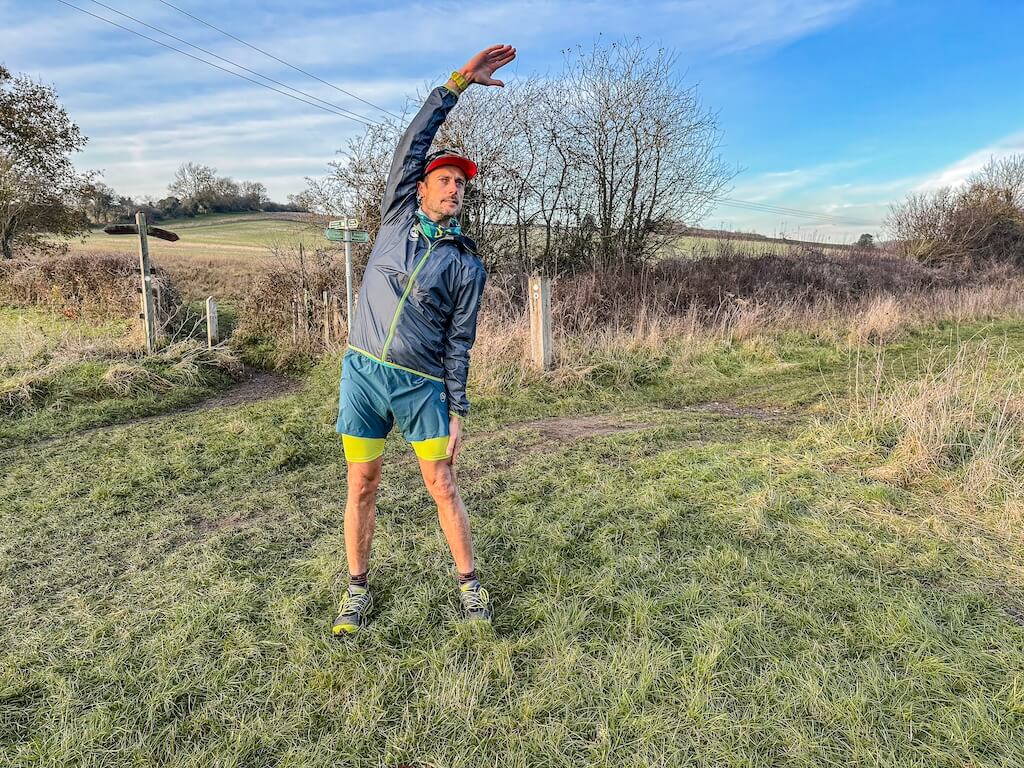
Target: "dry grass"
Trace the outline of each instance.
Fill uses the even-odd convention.
[[[0,303],[16,307],[42,307],[73,320],[84,318],[136,317],[140,309],[138,260],[124,255],[106,254],[77,254],[40,260],[0,262]],[[153,280],[158,318],[172,316],[180,303],[180,299],[171,281],[158,269],[153,269]]]
[[[833,424],[821,426],[837,443],[861,446],[877,458],[864,471],[869,478],[906,487],[932,488],[941,495],[945,509],[982,522],[988,530],[1018,537],[1024,517],[1024,359],[1004,344],[964,340],[951,349],[940,350],[925,361],[922,370],[908,380],[906,374],[891,369],[883,349],[876,350],[870,362],[856,365],[852,397],[832,400]]]
[[[733,299],[711,307],[692,303],[677,315],[669,315],[649,301],[630,306],[623,302],[597,322],[593,308],[571,296],[555,294],[555,313],[562,319],[555,332],[556,368],[543,374],[533,369],[530,362],[528,316],[521,312],[517,315],[483,314],[472,356],[471,374],[475,387],[484,392],[511,391],[544,377],[554,386],[575,386],[589,379],[604,386],[637,383],[636,377],[664,365],[681,371],[695,358],[717,344],[754,341],[791,332],[808,333],[826,341],[857,346],[888,343],[909,330],[948,320],[963,323],[1007,316],[1024,316],[1024,281],[1015,278],[1000,285],[984,285],[909,292],[901,296],[881,294],[845,303],[829,296],[813,301],[779,301]],[[583,290],[588,293],[592,284],[588,275]]]

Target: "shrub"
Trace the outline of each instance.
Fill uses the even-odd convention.
[[[1000,160],[994,160],[959,188],[945,188],[932,192],[912,194],[902,203],[894,207],[886,222],[902,254],[932,265],[949,265],[970,270],[986,264],[1002,263],[1024,268],[1024,154]]]
[[[140,282],[138,261],[125,255],[103,254],[76,254],[37,261],[14,260],[0,263],[0,302],[17,307],[43,307],[72,319],[106,317],[136,317],[140,311]],[[165,319],[173,316],[180,305],[180,299],[173,285],[161,270],[153,269],[153,283],[158,301],[157,316]]]

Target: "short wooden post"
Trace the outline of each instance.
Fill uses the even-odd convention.
[[[331,308],[330,297],[328,291],[324,290],[322,295],[323,303],[323,328],[324,342],[325,346],[330,346],[331,340]]]
[[[336,335],[339,339],[341,335],[342,320],[341,299],[336,296],[332,305],[333,321]]]
[[[217,303],[214,297],[209,297],[206,301],[207,330],[208,340],[208,347],[212,348],[219,343],[219,331],[218,310]]]
[[[531,355],[533,364],[546,370],[552,366],[554,358],[553,351],[551,313],[551,295],[550,278],[536,275],[529,279],[529,290]]]
[[[291,310],[292,329],[292,335],[293,343],[297,343],[298,339],[298,317],[299,313],[298,308],[298,302],[293,297]]]
[[[308,339],[312,330],[312,315],[311,296],[308,288],[303,288],[303,298],[302,311],[303,315],[302,322],[303,337]]]
[[[136,219],[139,237],[140,269],[142,281],[142,318],[144,325],[146,348],[148,354],[154,351],[156,340],[156,333],[152,285],[152,279],[147,234],[146,215],[142,212],[137,212]]]

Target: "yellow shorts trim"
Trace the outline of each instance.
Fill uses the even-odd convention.
[[[342,439],[345,456],[347,461],[355,463],[363,463],[373,461],[383,455],[385,442],[385,438],[367,438],[343,434]]]
[[[420,441],[415,441],[411,443],[416,454],[420,459],[431,461],[437,461],[446,460],[449,456],[447,449],[450,437],[446,436],[428,439]]]

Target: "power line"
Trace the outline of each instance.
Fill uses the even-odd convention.
[[[236,62],[221,56],[213,52],[121,11],[98,0],[90,0],[93,4],[98,5],[108,10],[156,32],[204,53],[237,68],[282,87],[290,90],[347,114],[355,119],[370,120],[364,116],[333,103],[319,98],[311,94],[250,69]]]
[[[394,127],[353,112],[257,72],[120,11],[97,0],[89,0],[95,4],[242,70],[314,100],[310,101],[251,78],[199,57],[63,0],[56,0],[66,6],[158,45],[251,83],[326,112],[358,122],[368,127],[377,126]],[[876,222],[868,222],[843,216],[727,198],[712,198],[718,203],[744,210],[790,216],[814,220],[825,223],[871,226]],[[157,1],[293,69],[394,117],[399,116],[305,71],[202,20],[164,0]]]
[[[862,221],[854,219],[831,219],[807,214],[766,210],[763,208],[753,208],[739,204],[721,201],[721,205],[753,213],[767,214],[789,218],[803,219],[809,223],[816,224],[836,226],[876,226],[878,222],[866,221]]]
[[[824,223],[847,224],[865,226],[871,226],[877,223],[851,217],[807,210],[734,199],[730,198],[714,198],[717,203],[746,210],[767,213],[771,213],[799,218],[814,219],[819,220]]]
[[[157,1],[210,28],[284,65],[367,105],[398,119],[402,119],[402,117],[359,96],[335,85],[272,54],[232,34],[217,27],[165,0],[157,0]]]
[[[806,214],[791,212],[784,212],[756,207],[752,207],[737,203],[726,201],[718,201],[719,204],[746,211],[807,220],[810,222],[825,225],[870,226],[874,226],[875,222],[871,222],[849,219],[835,219],[812,214]]]
[[[767,210],[783,213],[797,215],[808,214],[828,218],[833,220],[864,224],[873,223],[857,217],[815,211],[786,206],[731,199],[734,202],[742,203],[750,206],[763,208]]]
[[[360,118],[355,118],[343,113],[297,96],[241,74],[199,57],[113,21],[72,4],[66,0],[58,0],[56,1],[87,15],[178,53],[256,85],[278,93],[323,111],[361,123],[368,126],[377,125]]]
[[[717,198],[723,203],[776,213],[791,215],[826,219],[836,221],[844,221],[852,223],[864,223],[863,220],[845,216],[801,209],[727,198]]]

